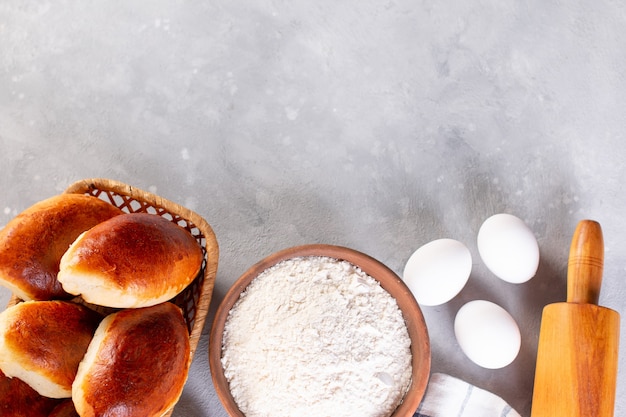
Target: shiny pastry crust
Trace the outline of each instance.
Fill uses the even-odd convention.
[[[68,301],[26,301],[11,307],[0,314],[0,368],[6,376],[20,378],[41,395],[52,398],[71,398],[71,388],[80,362],[84,356],[100,320],[100,315],[85,307]]]
[[[200,246],[189,232],[176,224],[158,215],[142,213],[134,213],[117,216],[99,224],[83,234],[74,242],[61,259],[58,279],[67,293],[81,296],[87,303],[116,308],[135,308],[155,305],[173,298],[192,282],[199,272],[203,256]]]
[[[188,375],[190,352],[189,334],[180,309],[172,303],[167,302],[154,306],[136,309],[127,309],[107,316],[99,326],[79,369],[72,388],[72,396],[77,412],[83,417],[107,416],[111,415],[128,416],[161,416],[176,403],[181,394]]]
[[[33,389],[29,385],[17,378],[9,378],[0,371],[0,416],[5,417],[47,417],[59,402],[60,400],[43,397]]]
[[[0,232],[0,283],[8,288],[22,300],[45,300],[70,298],[71,296],[63,290],[57,279],[60,259],[72,242],[83,232],[99,223],[122,213],[118,208],[95,197],[81,194],[60,194],[37,203],[17,215]]]

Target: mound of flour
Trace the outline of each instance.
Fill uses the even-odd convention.
[[[411,375],[410,339],[404,320],[395,300],[371,277],[350,263],[326,257],[305,257],[285,260],[266,270],[253,280],[232,308],[223,332],[222,363],[233,397],[246,417],[272,417],[306,415],[321,417],[373,417],[390,415],[401,401],[410,383]]]

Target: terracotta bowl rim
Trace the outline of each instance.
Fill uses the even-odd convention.
[[[269,267],[283,260],[311,256],[324,256],[347,261],[358,267],[366,273],[376,279],[386,291],[394,297],[403,314],[411,340],[412,362],[412,379],[411,384],[402,402],[390,417],[411,417],[416,411],[425,393],[430,374],[431,360],[430,342],[427,327],[420,307],[409,289],[396,273],[379,261],[364,253],[347,247],[327,244],[306,244],[282,249],[264,258],[253,265],[240,276],[229,289],[220,303],[214,317],[210,334],[208,353],[212,379],[217,395],[229,416],[246,417],[238,408],[231,394],[221,363],[223,331],[229,312],[241,293],[254,278]]]

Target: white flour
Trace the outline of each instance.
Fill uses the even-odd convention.
[[[404,320],[395,300],[371,277],[350,263],[325,257],[306,257],[286,260],[268,269],[255,278],[233,307],[226,323],[223,338],[222,364],[235,401],[247,417],[313,416],[318,417],[349,417],[389,416],[399,404],[410,383],[411,373],[410,341]]]

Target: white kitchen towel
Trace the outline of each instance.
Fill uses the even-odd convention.
[[[441,373],[433,373],[430,378],[424,398],[417,411],[413,417],[522,417],[501,398],[492,393],[451,376]]]

